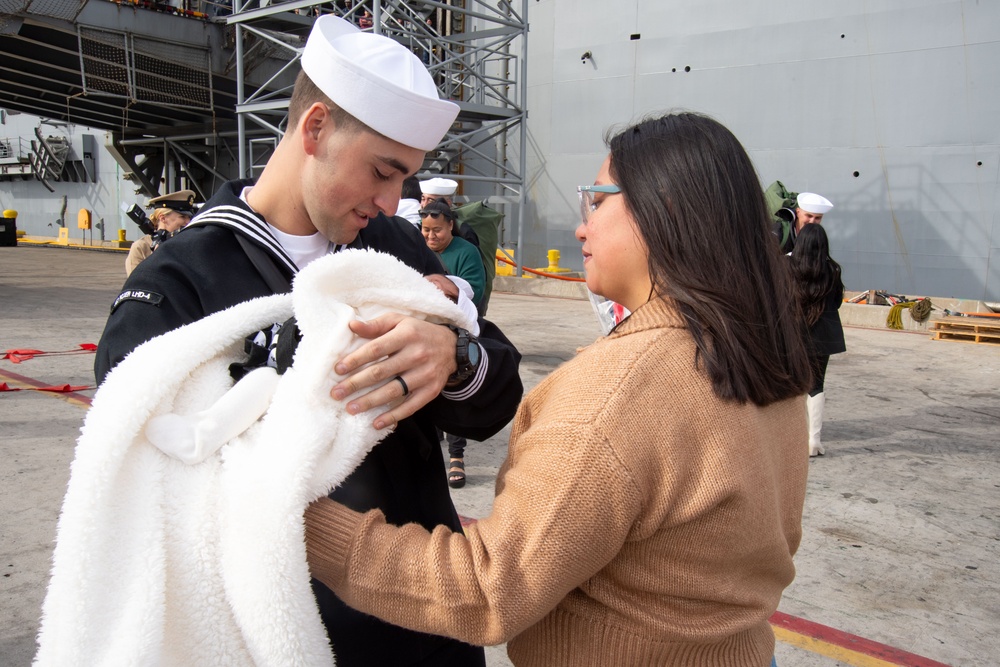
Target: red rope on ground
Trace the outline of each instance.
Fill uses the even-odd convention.
[[[522,271],[525,271],[540,276],[560,280],[576,282],[585,282],[585,279],[581,278],[562,276],[537,270],[531,269],[527,267],[521,266]],[[508,264],[517,268],[517,263],[504,257],[496,257],[497,260]]]
[[[0,380],[11,381],[25,386],[22,387],[10,387],[6,381],[2,383],[6,391],[27,390],[32,389],[41,391],[45,394],[64,400],[72,404],[83,406],[89,406],[93,398],[74,390],[85,391],[97,388],[95,387],[61,385],[53,386],[32,378],[20,375],[0,368]]]
[[[96,352],[98,345],[91,343],[82,343],[77,345],[79,349],[49,352],[32,349],[8,349],[2,358],[18,364],[24,361],[29,360],[37,356],[47,356]]]
[[[96,386],[74,386],[67,384],[61,385],[30,387],[10,387],[5,381],[0,384],[0,392],[31,391],[41,391],[59,393],[74,393],[79,391],[96,389]]]

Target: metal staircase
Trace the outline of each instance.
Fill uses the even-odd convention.
[[[35,133],[37,140],[31,140],[32,151],[29,160],[33,175],[51,192],[55,191],[49,180],[59,181],[70,149],[69,143],[65,137],[53,136],[46,138],[42,137],[39,127],[35,127]]]
[[[224,179],[256,175],[284,131],[285,115],[301,52],[315,17],[330,11],[400,42],[422,58],[437,81],[442,97],[457,101],[462,111],[438,150],[429,153],[423,168],[425,175],[446,174],[463,184],[460,193],[504,207],[508,222],[523,219],[525,159],[527,0],[520,0],[518,9],[507,0],[380,0],[352,1],[293,0],[276,4],[267,0],[233,0],[231,15],[216,16],[227,0],[94,0],[0,0],[0,107],[106,131],[104,145],[139,191],[149,196],[189,187],[207,199]],[[57,144],[37,138],[30,169],[48,185],[64,176]],[[68,177],[89,175],[74,166]]]
[[[233,68],[226,69],[234,54],[234,29],[225,25],[224,19],[207,16],[213,5],[206,0],[184,0],[185,4],[202,3],[195,9],[145,0],[114,2],[107,0],[0,0],[0,107],[31,114],[52,122],[70,123],[107,131],[104,142],[138,190],[147,196],[189,187],[208,198],[224,179],[236,176],[236,83]],[[33,174],[46,174],[46,183],[54,183],[52,157],[37,140],[39,154]],[[263,81],[270,77],[266,57],[255,68]],[[255,91],[258,81],[252,73],[243,84]],[[75,165],[69,165],[73,175],[79,172]]]
[[[521,0],[519,10],[505,0],[490,3],[480,0],[377,0],[365,3],[325,3],[314,0],[296,0],[261,7],[257,0],[244,3],[237,0],[233,14],[225,20],[236,29],[237,119],[240,136],[239,172],[247,178],[257,174],[271,153],[248,135],[251,130],[270,132],[276,142],[282,136],[291,87],[263,86],[250,93],[243,80],[255,61],[250,51],[265,43],[276,58],[283,53],[288,65],[277,74],[294,73],[314,16],[332,12],[362,27],[387,36],[408,47],[423,60],[434,77],[442,97],[457,102],[461,109],[457,120],[436,151],[427,153],[423,175],[445,175],[460,182],[460,194],[473,190],[478,198],[505,208],[506,218],[516,223],[523,218],[526,142],[526,97],[527,0]],[[513,245],[512,241],[501,232],[501,243]]]
[[[43,135],[41,125],[34,128],[34,138],[16,137],[0,137],[0,181],[36,179],[51,192],[56,192],[53,183],[66,182],[94,182],[96,177],[94,159],[95,143],[92,135],[81,135],[70,139],[66,135],[54,134]]]

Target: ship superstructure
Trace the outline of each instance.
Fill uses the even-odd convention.
[[[480,8],[454,0],[447,2],[326,3],[327,11],[375,11],[378,25],[402,38],[404,27],[417,42],[428,35],[398,19],[454,11],[447,36],[440,22],[434,30],[453,48],[508,31],[511,37],[462,65],[473,72],[478,61],[490,79],[485,99],[467,97],[446,65],[437,60],[443,94],[483,107],[503,129],[489,133],[471,125],[461,149],[432,156],[424,171],[458,176],[467,199],[493,198],[506,214],[501,240],[528,266],[544,265],[547,249],[560,249],[564,264],[578,269],[576,185],[591,182],[605,153],[603,135],[610,127],[665,109],[687,109],[711,114],[731,128],[754,158],[763,186],[779,178],[792,190],[820,192],[837,206],[824,222],[849,289],[880,289],[899,294],[952,296],[990,301],[1000,300],[1000,3],[945,0],[846,2],[625,0],[612,5],[594,0],[536,0],[496,4],[506,16],[486,34]],[[137,68],[152,45],[180,34],[195,35],[187,49],[202,49],[212,77],[197,85],[209,93],[202,103],[174,110],[170,101],[142,92],[150,79],[134,71],[130,99],[117,106],[115,127],[95,126],[91,153],[67,130],[71,168],[54,193],[35,174],[0,181],[0,205],[22,211],[19,227],[45,234],[59,208],[101,207],[110,227],[129,225],[117,213],[119,205],[144,187],[190,185],[196,174],[203,190],[263,159],[281,129],[279,112],[269,133],[260,123],[245,123],[242,143],[236,112],[239,104],[273,99],[283,86],[289,48],[262,37],[273,25],[238,41],[251,46],[236,59],[235,20],[210,16],[219,6],[197,10],[181,7],[173,15],[145,10],[159,22],[172,22],[165,36],[137,22],[122,30],[123,13],[145,11],[101,0],[72,1],[64,19],[41,19],[30,11],[37,2],[62,7],[65,0],[4,0],[0,1],[1,107],[29,111],[19,100],[35,96],[36,113],[58,122],[94,123],[75,106],[82,100],[107,102],[111,76],[89,61],[85,48],[105,31],[126,33],[122,50]],[[24,87],[21,77],[30,64],[14,50],[40,24],[75,33],[87,94],[57,93],[42,85]],[[34,127],[12,126],[12,115],[0,129],[22,152],[35,136]],[[312,4],[295,2],[296,12],[283,12],[284,35],[297,20],[307,32]],[[147,115],[158,106],[170,110],[168,132]],[[242,98],[235,75],[238,63],[244,72]],[[41,75],[58,80],[71,65]],[[257,19],[274,21],[264,6]],[[174,122],[180,113],[202,115]],[[47,125],[40,133],[59,134]]]

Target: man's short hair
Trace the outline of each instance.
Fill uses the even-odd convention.
[[[378,136],[383,136],[372,129],[334,103],[326,94],[321,91],[304,71],[300,71],[296,79],[289,105],[287,126],[291,129],[297,124],[303,114],[309,107],[318,102],[326,105],[336,126],[351,132],[367,131]]]

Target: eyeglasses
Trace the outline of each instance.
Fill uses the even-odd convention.
[[[454,220],[453,216],[439,211],[431,211],[422,209],[418,211],[418,212],[421,217],[430,217],[435,220],[443,216],[448,220]]]
[[[578,186],[577,190],[580,197],[581,219],[584,224],[588,224],[590,215],[595,210],[594,197],[594,193],[613,194],[620,194],[621,190],[618,185],[611,184],[607,185],[600,185]]]

